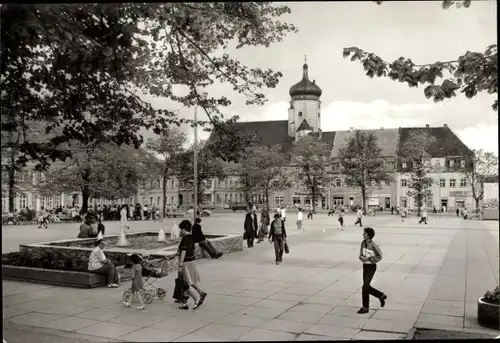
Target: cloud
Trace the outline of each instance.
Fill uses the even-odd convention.
[[[456,130],[456,133],[461,140],[471,149],[483,149],[486,151],[492,152],[498,155],[498,125],[489,125],[482,121],[479,125],[459,130]]]

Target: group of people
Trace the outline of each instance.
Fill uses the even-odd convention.
[[[255,204],[249,203],[248,209],[245,217],[244,226],[244,234],[243,239],[246,240],[248,248],[254,248],[254,240],[257,239],[257,243],[262,243],[267,236],[269,243],[274,243],[275,255],[275,263],[278,265],[282,263],[287,237],[285,225],[286,217],[286,209],[279,206],[277,208],[276,207],[272,222],[270,216],[269,211],[265,208],[261,209],[260,226],[258,223]]]

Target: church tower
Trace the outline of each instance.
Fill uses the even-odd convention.
[[[308,67],[307,62],[303,66],[303,76],[301,81],[291,87],[289,93],[291,97],[290,103],[290,107],[288,110],[288,133],[290,137],[298,138],[313,132],[321,132],[321,119],[320,108],[321,104],[320,97],[323,91],[315,84],[315,80],[311,82],[308,78]]]

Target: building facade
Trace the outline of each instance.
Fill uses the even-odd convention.
[[[337,206],[348,207],[361,204],[360,192],[345,185],[343,175],[340,175],[339,152],[355,129],[325,132],[321,128],[321,99],[322,91],[315,81],[310,81],[308,64],[303,64],[302,79],[290,88],[290,106],[288,110],[288,120],[251,122],[236,123],[236,128],[242,135],[255,134],[260,144],[269,146],[280,145],[284,153],[288,152],[296,141],[306,135],[315,135],[331,148],[331,168],[329,172],[329,184],[316,199],[311,199],[298,180],[297,166],[292,163],[285,167],[290,175],[296,175],[291,188],[270,193],[269,206],[306,206],[315,201],[319,209]],[[432,198],[428,201],[427,206],[440,208],[444,206],[451,211],[458,206],[474,207],[474,203],[470,187],[467,183],[463,174],[466,157],[472,153],[447,125],[440,127],[429,127],[398,128],[387,129],[381,128],[371,130],[377,137],[386,168],[394,177],[391,183],[372,187],[367,204],[372,207],[380,207],[386,210],[400,206],[414,208],[414,201],[407,196],[408,189],[407,185],[410,177],[408,166],[400,160],[400,149],[407,140],[411,132],[424,131],[436,139],[428,151],[432,158],[433,171],[430,175],[435,181],[432,187]],[[81,194],[77,191],[48,198],[40,196],[36,191],[37,177],[43,177],[27,169],[27,174],[23,174],[19,192],[15,202],[15,208],[19,209],[25,205],[32,208],[63,206],[81,206]],[[242,204],[246,202],[245,195],[239,186],[239,176],[230,175],[225,178],[209,180],[206,184],[205,203],[215,207],[227,207],[233,204]],[[140,187],[137,194],[126,199],[105,200],[101,199],[91,199],[89,204],[141,204],[163,208],[163,180],[159,179],[146,187]],[[167,180],[166,206],[190,205],[193,201],[193,192],[187,192],[176,178]],[[8,205],[3,178],[2,187],[2,210],[5,212]],[[254,202],[264,203],[264,195],[258,192],[249,195]],[[211,134],[209,142],[217,138]]]

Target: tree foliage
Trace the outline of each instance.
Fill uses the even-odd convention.
[[[288,7],[267,2],[244,2],[216,3],[205,2],[201,3],[104,3],[68,4],[5,4],[0,7],[1,23],[1,113],[12,113],[10,125],[3,130],[15,130],[24,125],[23,120],[42,120],[50,124],[48,132],[60,128],[57,135],[44,144],[33,143],[26,137],[20,145],[20,153],[47,165],[50,159],[64,159],[69,150],[61,151],[61,144],[74,139],[85,145],[97,141],[138,146],[144,141],[138,130],[145,128],[160,134],[168,125],[191,121],[180,118],[175,110],[158,110],[140,98],[140,93],[161,97],[183,106],[201,106],[215,126],[224,123],[223,108],[232,104],[226,96],[210,96],[208,87],[216,82],[231,85],[236,93],[244,95],[248,104],[263,104],[266,100],[261,88],[274,88],[282,75],[269,69],[251,68],[224,52],[233,41],[240,48],[251,46],[268,46],[283,39],[288,33],[297,31],[295,27],[279,20],[281,16],[291,12]],[[227,139],[231,135],[220,125]],[[181,87],[181,92],[174,92],[174,87]]]
[[[207,182],[215,178],[224,179],[226,174],[225,173],[224,165],[221,160],[218,159],[210,149],[203,149],[203,145],[199,146],[198,161],[197,198],[199,203],[204,203],[206,196],[206,188]],[[184,188],[185,191],[192,192],[194,191],[194,153],[193,146],[178,156],[178,164],[176,164],[176,174],[180,183],[180,188]],[[184,199],[185,203],[187,203],[189,199]]]
[[[421,209],[432,196],[431,187],[433,183],[433,179],[427,175],[434,170],[431,164],[431,157],[428,151],[429,147],[435,142],[435,138],[431,136],[426,132],[422,130],[420,131],[412,131],[407,139],[400,149],[400,155],[401,161],[406,162],[408,168],[411,176],[408,183],[408,196],[414,198],[417,209],[417,215],[420,217]]]
[[[162,180],[163,188],[162,186],[163,196],[163,216],[166,217],[167,191],[167,181],[171,176],[175,175],[177,160],[184,150],[184,145],[187,140],[186,134],[182,132],[175,127],[172,128],[168,128],[162,132],[161,136],[149,139],[145,148],[161,156],[161,161],[157,161],[161,166],[159,175]]]
[[[345,146],[339,148],[339,160],[341,169],[341,173],[345,176],[345,183],[349,186],[355,188],[359,188],[361,192],[363,209],[366,213],[367,209],[367,198],[370,193],[374,185],[379,185],[383,182],[391,182],[391,177],[386,171],[383,158],[380,156],[381,150],[379,146],[377,138],[373,132],[364,132],[357,129],[348,139]]]
[[[315,212],[317,196],[321,196],[327,181],[326,173],[330,155],[330,150],[327,144],[318,140],[318,138],[310,136],[305,136],[300,139],[291,150],[292,164],[296,166],[300,169],[299,174],[299,179],[301,184],[308,193],[311,198],[313,209]]]
[[[498,176],[498,157],[493,153],[481,150],[473,150],[473,154],[466,159],[466,167],[464,174],[467,184],[471,186],[472,196],[474,198],[476,211],[479,211],[479,203],[482,198],[483,200],[484,192],[484,182],[493,177]]]
[[[443,62],[439,61],[426,64],[416,64],[410,58],[400,57],[392,62],[388,62],[373,53],[365,51],[357,47],[344,48],[343,53],[344,58],[348,58],[352,61],[359,61],[370,78],[377,77],[385,77],[398,82],[407,83],[409,87],[418,87],[418,85],[425,85],[424,94],[428,99],[432,98],[436,102],[455,97],[462,92],[469,99],[474,97],[479,93],[498,94],[498,86],[497,45],[493,44],[486,48],[484,52],[466,52],[455,60]],[[469,7],[472,1],[443,1],[443,8],[447,9],[454,3],[459,7]],[[498,111],[498,100],[495,100],[492,106],[493,110]],[[377,1],[378,5],[383,1]]]
[[[114,199],[127,198],[136,194],[138,186],[146,175],[148,170],[152,170],[150,163],[143,163],[148,156],[139,150],[118,148],[116,146],[91,143],[84,146],[74,142],[66,147],[71,150],[72,158],[51,167],[46,174],[45,181],[40,183],[39,190],[42,195],[54,195],[63,192],[69,192],[82,191],[82,213],[86,212],[88,208],[88,202],[90,198],[97,198]]]
[[[284,168],[288,160],[286,156],[282,153],[280,145],[271,147],[265,146],[261,146],[250,150],[246,157],[245,168],[254,190],[263,192],[265,199],[267,208],[269,209],[269,196],[271,192],[285,189],[291,186],[290,179],[286,173]]]

